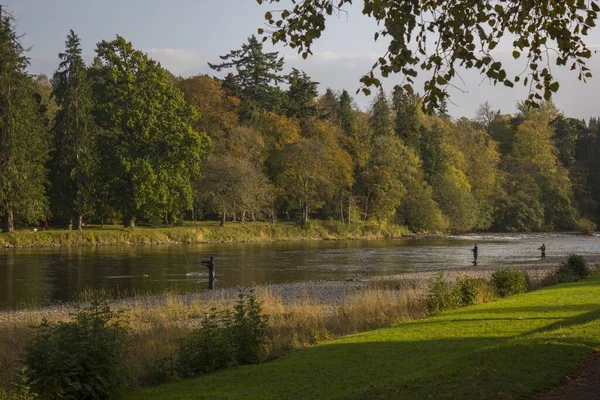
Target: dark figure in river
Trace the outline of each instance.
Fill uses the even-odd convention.
[[[541,251],[541,259],[545,259],[545,255],[546,249],[545,244],[541,244],[543,245],[539,248],[537,249]]]
[[[209,260],[205,261],[201,261],[201,263],[206,265],[208,269],[209,275],[209,283],[214,281],[215,277],[214,273],[215,269],[214,257],[211,256]]]
[[[478,252],[478,248],[477,244],[475,244],[473,249],[470,250],[474,253],[473,254],[474,259],[473,263],[476,267],[477,263]]]

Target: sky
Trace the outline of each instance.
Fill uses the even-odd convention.
[[[174,74],[186,77],[200,74],[223,75],[210,70],[206,62],[219,62],[218,56],[238,48],[264,24],[264,12],[283,6],[260,5],[253,0],[9,0],[0,0],[0,4],[13,15],[24,48],[30,47],[30,73],[51,75],[58,66],[58,53],[64,49],[64,42],[69,29],[73,29],[81,39],[85,60],[91,62],[96,45],[100,40],[111,40],[118,34],[155,59]],[[372,99],[356,92],[360,78],[386,50],[385,42],[374,42],[373,36],[377,29],[375,22],[361,13],[361,1],[356,1],[341,16],[330,18],[325,32],[313,47],[314,55],[304,60],[293,50],[280,45],[274,46],[266,43],[266,51],[279,51],[286,59],[286,73],[294,67],[303,70],[317,82],[321,93],[330,88],[337,90],[347,89],[354,98],[357,106],[366,111]],[[461,80],[454,82],[460,89],[450,89],[449,114],[456,118],[473,116],[478,105],[487,101],[495,108],[505,113],[514,113],[516,102],[527,97],[527,89],[517,84],[514,89],[492,85],[475,71],[461,71]],[[553,67],[552,72],[560,81],[560,89],[553,101],[568,116],[582,118],[600,116],[600,54],[594,54],[588,65],[596,76],[585,83],[578,81],[576,74],[564,68]],[[495,57],[503,62],[509,76],[523,71],[525,61],[513,60],[510,46],[504,46],[495,51]],[[588,35],[587,42],[594,49],[600,49],[600,28]],[[383,80],[385,90],[389,91],[402,80],[399,75]],[[421,85],[426,76],[423,72],[416,81]],[[289,4],[290,0],[282,0],[282,4]]]

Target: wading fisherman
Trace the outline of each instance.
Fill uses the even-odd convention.
[[[539,248],[537,249],[541,251],[541,259],[545,259],[545,255],[546,249],[545,244],[541,244],[543,245]]]
[[[215,279],[215,274],[214,276],[215,267],[214,258],[212,255],[209,260],[205,261],[201,261],[201,263],[206,265],[208,269],[209,275],[209,282],[213,282]]]
[[[476,267],[477,263],[478,252],[478,248],[477,244],[475,244],[473,249],[470,250],[474,253],[473,254],[474,259],[473,263]]]

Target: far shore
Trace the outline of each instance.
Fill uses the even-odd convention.
[[[13,233],[0,233],[0,249],[29,248],[80,247],[146,245],[190,244],[245,243],[340,240],[423,239],[438,239],[450,237],[458,237],[465,234],[413,233],[403,226],[393,224],[381,225],[370,223],[355,223],[348,225],[340,222],[313,220],[306,229],[293,222],[278,222],[274,224],[267,222],[230,222],[221,227],[217,221],[208,221],[168,227],[137,227],[132,229],[114,225],[92,226],[81,231],[51,228],[47,230],[20,229]],[[504,234],[492,232],[474,232],[469,234]],[[562,232],[566,234],[581,234],[576,232]]]

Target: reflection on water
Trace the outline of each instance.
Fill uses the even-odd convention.
[[[0,249],[0,307],[9,308],[24,304],[37,305],[55,301],[67,301],[88,288],[107,288],[123,295],[157,293],[168,290],[193,291],[210,289],[207,269],[199,261],[213,255],[216,260],[216,284],[220,288],[257,283],[279,283],[342,278],[354,276],[386,275],[419,270],[436,270],[471,266],[472,257],[471,249],[476,241],[479,247],[478,266],[484,266],[510,262],[529,261],[539,258],[538,247],[545,242],[548,256],[565,256],[571,253],[585,255],[600,253],[600,237],[565,234],[481,234],[477,235],[464,235],[443,239],[425,239],[358,241],[321,241],[239,244],[99,247],[44,249]]]

